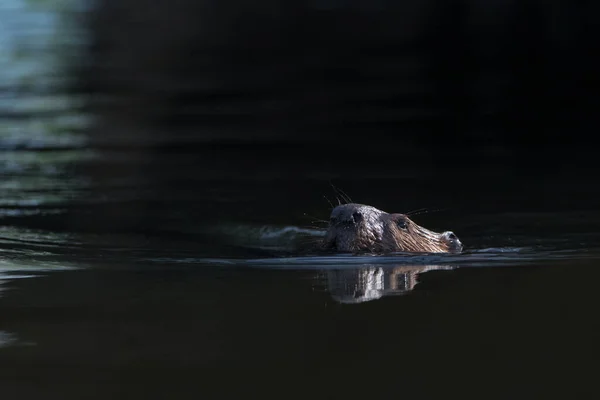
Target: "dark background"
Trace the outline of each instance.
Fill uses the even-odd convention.
[[[111,106],[97,108],[112,129],[102,131],[102,137],[118,134],[124,143],[135,139],[137,134],[147,135],[147,145],[161,138],[175,143],[177,137],[190,142],[215,144],[261,142],[273,145],[297,143],[315,146],[330,144],[319,153],[325,159],[343,159],[343,150],[362,153],[363,147],[393,156],[411,152],[415,148],[442,158],[457,149],[481,156],[505,150],[522,162],[551,150],[578,145],[597,127],[591,125],[598,87],[596,50],[598,6],[594,2],[538,1],[442,1],[410,2],[312,1],[210,2],[179,1],[154,3],[142,0],[104,0],[90,17],[91,41],[87,68],[82,77],[83,87],[101,96],[118,96]],[[126,122],[152,127],[152,132],[127,130]],[[564,150],[561,158],[576,158]]]
[[[148,190],[160,196],[176,195],[172,188],[185,181],[188,190],[206,191],[215,180],[252,187],[266,196],[252,206],[269,210],[284,206],[290,199],[322,199],[332,181],[363,203],[386,191],[397,193],[403,202],[398,208],[447,207],[464,211],[480,206],[479,194],[507,207],[573,207],[569,199],[579,196],[578,206],[586,208],[595,191],[596,94],[599,90],[597,48],[599,6],[594,2],[540,1],[436,1],[416,2],[378,1],[272,1],[250,2],[103,0],[89,17],[90,41],[76,88],[92,95],[89,107],[97,123],[90,136],[96,146],[127,152],[126,163],[86,170],[99,182],[120,174],[148,184]],[[98,224],[106,224],[108,213],[116,217],[110,224],[139,225],[118,210],[105,210]],[[557,186],[570,187],[576,182],[590,182],[575,193]],[[235,206],[218,214],[237,213]],[[419,184],[432,190],[414,190]]]

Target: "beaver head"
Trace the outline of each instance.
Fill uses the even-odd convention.
[[[462,251],[462,244],[453,232],[449,231],[437,233],[421,227],[404,214],[390,214],[371,206],[351,203],[337,206],[332,211],[329,226],[323,244],[323,248],[344,252],[367,252],[374,253],[397,252],[406,252],[457,253]]]

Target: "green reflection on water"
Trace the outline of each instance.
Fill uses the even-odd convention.
[[[76,202],[81,193],[89,184],[73,172],[76,164],[94,157],[94,152],[86,148],[85,132],[89,119],[83,110],[86,98],[70,93],[69,88],[74,75],[71,71],[82,58],[82,51],[86,38],[80,22],[84,12],[84,0],[3,0],[0,4],[0,225],[4,235],[18,217],[33,217],[62,213],[64,206]],[[11,235],[35,241],[20,225]],[[10,246],[4,244],[1,250],[5,253],[10,251]]]
[[[86,37],[80,23],[82,12],[78,11],[85,2],[78,0],[3,0],[0,6],[0,149],[10,149],[16,147],[81,146],[84,142],[82,131],[87,125],[88,119],[82,111],[84,99],[65,92],[72,80],[72,67],[82,60],[82,48]]]

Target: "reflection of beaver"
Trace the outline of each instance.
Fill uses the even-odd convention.
[[[462,244],[453,232],[449,231],[438,233],[431,231],[420,226],[403,214],[390,214],[370,206],[350,203],[341,205],[334,208],[331,214],[329,227],[324,240],[322,244],[323,248],[344,252],[369,252],[374,253],[397,252],[409,252],[454,253],[462,251]]]
[[[366,265],[359,268],[332,270],[326,270],[327,289],[335,301],[346,304],[359,303],[375,300],[385,296],[406,294],[413,290],[418,281],[417,276],[424,272],[443,269],[452,269],[448,266],[430,265],[408,265],[389,267],[385,267],[374,265]]]

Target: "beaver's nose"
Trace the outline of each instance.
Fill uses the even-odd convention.
[[[362,209],[353,204],[346,204],[338,206],[332,211],[331,218],[331,223],[357,224],[364,220],[364,213]]]
[[[356,211],[352,213],[351,218],[352,222],[355,223],[360,223],[358,222],[362,221],[363,217],[362,213]]]
[[[345,212],[337,213],[337,215],[332,215],[331,220],[332,223],[340,222],[341,223],[352,224],[356,224],[363,220],[363,215],[360,211],[352,210],[343,210]]]

